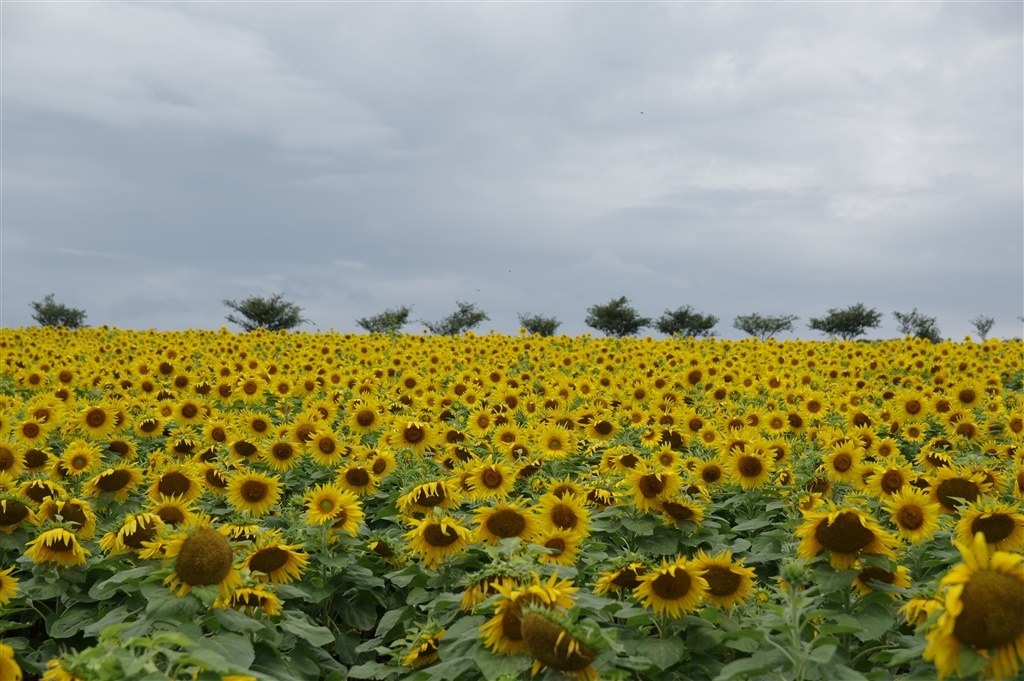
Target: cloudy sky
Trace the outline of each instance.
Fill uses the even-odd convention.
[[[937,319],[943,336],[962,339],[979,313],[996,318],[992,336],[1020,336],[1024,301],[1024,4],[980,1],[960,3],[619,3],[293,2],[2,3],[2,16],[2,233],[0,237],[0,327],[32,325],[30,302],[52,292],[60,302],[87,310],[87,324],[145,329],[217,328],[226,324],[223,300],[281,293],[304,308],[305,330],[360,331],[354,320],[400,305],[412,305],[414,318],[438,320],[465,299],[491,316],[477,331],[517,332],[519,312],[555,316],[566,334],[586,334],[586,308],[624,295],[647,317],[685,305],[719,317],[718,335],[738,339],[732,320],[750,312],[799,315],[797,337],[820,338],[806,323],[827,310],[862,302],[886,315],[870,338],[898,336],[892,312],[916,309]]]

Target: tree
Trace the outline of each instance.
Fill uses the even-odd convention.
[[[837,336],[845,340],[850,340],[866,333],[866,329],[878,327],[882,319],[882,314],[874,309],[867,309],[861,302],[843,309],[829,309],[826,316],[822,318],[810,318],[809,329],[820,331],[830,336]]]
[[[898,322],[901,334],[905,336],[911,336],[928,340],[935,343],[942,341],[936,318],[927,316],[919,312],[916,307],[909,313],[895,311],[893,315]]]
[[[988,316],[980,315],[969,321],[976,330],[981,340],[984,341],[994,324],[994,318]]]
[[[630,306],[627,297],[623,296],[602,305],[595,305],[589,308],[585,323],[589,326],[610,336],[621,337],[633,335],[641,329],[650,325],[652,320],[649,318],[640,316],[636,310]]]
[[[475,327],[482,322],[489,319],[488,315],[477,308],[475,304],[462,301],[456,301],[457,307],[456,311],[436,322],[420,320],[432,334],[453,336],[458,335]]]
[[[663,315],[655,322],[655,326],[659,332],[669,335],[677,335],[689,337],[706,337],[712,335],[711,329],[719,322],[718,318],[712,315],[705,315],[696,312],[688,305],[672,311],[666,309]]]
[[[301,317],[302,308],[296,304],[285,300],[283,294],[278,293],[269,297],[251,296],[239,302],[224,299],[223,304],[241,315],[229,314],[226,320],[237,325],[247,332],[260,328],[275,331],[291,329],[303,323],[310,321]]]
[[[29,303],[34,311],[32,318],[42,326],[59,326],[74,330],[83,326],[86,315],[84,310],[71,307],[55,302],[53,293],[45,295],[42,301],[36,301]]]
[[[373,316],[361,318],[355,322],[369,333],[388,334],[397,334],[401,327],[408,323],[408,317],[411,312],[411,308],[407,306],[401,306],[397,308],[388,308],[383,312]]]
[[[553,317],[549,317],[537,314],[519,314],[518,317],[520,324],[530,334],[542,336],[553,336],[562,322]]]
[[[794,323],[800,318],[794,315],[762,315],[758,313],[737,316],[733,324],[734,328],[756,337],[763,341],[781,332],[792,332]]]

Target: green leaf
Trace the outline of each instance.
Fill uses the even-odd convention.
[[[761,656],[738,659],[724,666],[719,672],[713,681],[733,681],[737,679],[745,678],[752,674],[759,674],[768,671],[772,669],[772,665]]]
[[[82,631],[86,636],[97,637],[108,627],[122,623],[133,614],[126,606],[121,605],[109,611],[101,618],[84,627]]]
[[[334,635],[328,628],[313,624],[306,619],[302,619],[289,613],[287,613],[280,623],[280,628],[292,634],[311,645],[317,647],[327,645],[334,642]]]
[[[689,658],[685,644],[679,639],[669,638],[667,639],[643,639],[638,642],[637,652],[648,659],[660,670],[665,670]]]
[[[479,628],[487,621],[484,616],[463,616],[448,628],[441,644],[459,638],[468,632],[474,637],[479,637]]]
[[[861,641],[865,642],[879,639],[884,634],[897,624],[893,614],[882,606],[873,605],[854,615],[862,630],[853,634]]]
[[[407,607],[397,609],[388,611],[379,619],[374,635],[384,637],[404,619],[410,616],[413,608]]]
[[[263,630],[266,626],[264,623],[249,616],[242,612],[232,609],[217,608],[212,611],[215,618],[221,625],[224,630],[239,633],[254,633]]]
[[[217,653],[229,661],[235,670],[248,670],[255,659],[255,652],[247,637],[239,634],[225,633],[214,637],[204,638],[202,642],[202,647]]]
[[[526,655],[518,655],[508,656],[495,654],[481,646],[474,651],[473,659],[487,681],[494,681],[506,675],[514,677],[519,676],[532,666],[532,659]]]
[[[50,636],[57,639],[67,638],[72,636],[82,630],[87,623],[93,621],[96,615],[95,611],[90,608],[71,608],[65,612],[62,616],[51,622],[47,622],[47,631]]]
[[[989,660],[981,656],[968,646],[961,646],[958,658],[960,667],[959,674],[960,678],[970,677],[980,673],[989,664]]]
[[[656,526],[656,522],[653,518],[646,516],[642,516],[638,518],[622,517],[621,522],[622,526],[636,535],[644,537],[651,536],[654,532]]]
[[[153,568],[147,565],[145,566],[119,572],[107,579],[92,586],[87,594],[92,598],[98,600],[106,600],[121,590],[129,591],[129,587],[136,586],[139,581],[153,572]]]
[[[833,657],[837,649],[837,645],[833,643],[826,643],[815,647],[808,653],[807,658],[809,660],[821,664],[828,663]]]
[[[732,529],[735,532],[746,532],[755,530],[772,525],[773,521],[763,518],[753,518],[740,523],[733,526]]]
[[[378,621],[377,601],[371,594],[356,593],[343,600],[341,604],[340,616],[344,622],[357,631],[366,631],[374,629]]]

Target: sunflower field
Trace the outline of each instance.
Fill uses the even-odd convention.
[[[407,336],[208,331],[165,332],[41,327],[3,330],[0,347],[0,680],[105,681],[182,679],[192,681],[631,679],[667,680],[1021,678],[1024,659],[1024,348],[1019,340],[931,344],[920,340],[838,342],[506,336]]]

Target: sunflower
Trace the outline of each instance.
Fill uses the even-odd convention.
[[[214,527],[210,518],[203,514],[197,514],[193,521],[159,543],[160,552],[165,560],[173,561],[174,569],[162,582],[181,597],[197,586],[217,586],[220,598],[228,598],[234,590],[242,584],[242,578],[234,563],[234,552],[225,529]]]
[[[366,451],[363,456],[363,459],[370,468],[370,470],[377,480],[381,480],[392,472],[397,466],[395,455],[391,452],[380,452],[372,449]]]
[[[882,466],[878,466],[866,482],[866,490],[875,497],[883,500],[897,493],[907,485],[914,475],[911,465],[893,460]]]
[[[706,460],[699,460],[693,472],[695,478],[704,486],[711,489],[719,485],[727,478],[727,474],[720,461],[717,457]]]
[[[463,594],[460,604],[460,609],[467,612],[473,612],[479,605],[498,592],[497,586],[507,589],[514,588],[521,583],[518,576],[511,574],[502,574],[503,571],[512,569],[498,564],[493,564],[487,568],[483,574],[477,573],[465,583]]]
[[[853,483],[856,479],[858,468],[866,451],[852,440],[850,440],[831,448],[830,452],[822,458],[822,463],[819,471],[834,482]]]
[[[626,474],[624,481],[629,488],[633,498],[634,507],[642,511],[648,511],[659,508],[662,501],[666,498],[676,493],[682,485],[682,478],[679,473],[671,469],[657,468],[645,462]]]
[[[281,601],[275,591],[264,585],[238,586],[227,597],[221,596],[212,604],[215,608],[240,610],[250,616],[254,616],[257,612],[261,612],[267,617],[275,617],[283,612]]]
[[[269,511],[279,500],[282,494],[282,486],[278,477],[269,475],[254,470],[238,471],[229,477],[227,489],[227,500],[237,511],[246,515],[257,517],[266,515]]]
[[[435,446],[435,434],[430,425],[426,422],[410,420],[412,421],[397,421],[391,434],[390,442],[398,449],[409,449],[416,453],[421,455]]]
[[[345,420],[350,431],[362,435],[379,429],[383,425],[381,415],[384,407],[372,399],[360,399],[352,402],[349,406]]]
[[[541,581],[537,574],[532,574],[529,583],[505,585],[495,583],[494,587],[500,596],[493,616],[479,628],[485,646],[493,652],[500,655],[514,655],[526,651],[522,628],[523,607],[532,604],[550,608],[570,608],[573,604],[573,595],[577,590],[568,580],[558,580],[558,574],[552,574],[546,583]]]
[[[40,521],[51,519],[55,520],[59,517],[61,522],[67,523],[69,527],[80,540],[88,540],[92,538],[96,529],[97,520],[95,512],[89,502],[81,499],[54,500],[52,497],[45,500],[40,506],[38,513]]]
[[[538,556],[539,563],[570,566],[575,564],[579,556],[582,539],[579,535],[564,530],[554,529],[549,529],[541,532],[532,539],[532,543],[552,551]]]
[[[274,424],[271,418],[266,414],[250,409],[243,409],[235,416],[235,422],[246,438],[250,438],[259,441],[274,436],[277,432]]]
[[[515,468],[511,464],[492,460],[481,460],[469,469],[470,475],[467,481],[472,499],[483,500],[494,498],[505,499],[512,491],[516,478]]]
[[[424,514],[429,513],[434,509],[448,510],[458,505],[460,500],[459,495],[455,489],[455,485],[445,479],[415,485],[410,491],[398,498],[397,505],[404,513],[419,513]]]
[[[19,443],[29,446],[40,446],[44,444],[52,428],[52,424],[32,416],[29,416],[16,425],[13,432],[13,436]]]
[[[709,585],[704,600],[719,607],[731,608],[743,602],[754,594],[754,569],[743,566],[744,558],[734,561],[730,549],[712,556],[700,549],[692,564],[695,569],[704,572],[703,577]]]
[[[942,578],[937,596],[944,603],[938,619],[925,634],[928,643],[922,658],[935,663],[940,677],[960,672],[960,648],[965,645],[990,661],[982,673],[987,678],[999,679],[1016,677],[1024,656],[1024,555],[991,550],[980,531],[970,543],[955,542],[964,560]]]
[[[518,537],[528,540],[535,534],[538,528],[536,516],[531,510],[524,509],[519,501],[508,503],[500,503],[496,506],[483,506],[478,508],[475,513],[476,533],[477,540],[495,544],[507,538]]]
[[[37,518],[36,514],[28,504],[23,500],[11,495],[5,494],[0,496],[0,531],[9,534],[23,525],[23,523],[35,523]]]
[[[953,514],[965,503],[972,503],[978,500],[980,496],[991,490],[991,484],[986,482],[984,474],[977,472],[971,472],[956,466],[949,466],[938,470],[931,490],[933,501],[937,502],[944,513]]]
[[[400,662],[403,666],[414,668],[420,668],[431,664],[437,661],[439,641],[446,634],[446,629],[435,626],[429,626],[417,634],[406,650],[405,654],[401,657]]]
[[[540,427],[531,434],[537,445],[537,453],[552,458],[564,458],[576,452],[576,438],[572,431],[558,425],[551,424]]]
[[[796,553],[809,562],[824,550],[829,550],[831,566],[836,569],[850,569],[861,554],[877,554],[892,558],[894,549],[898,546],[898,540],[883,530],[869,513],[855,507],[836,508],[830,500],[828,509],[823,511],[812,511],[804,515],[804,522],[796,529],[796,536],[801,539]]]
[[[582,537],[588,535],[590,522],[589,513],[582,499],[574,495],[559,497],[550,493],[541,496],[536,506],[542,529],[559,529],[572,532]]]
[[[23,677],[22,671],[15,658],[14,651],[9,645],[0,642],[0,679],[4,679],[4,681],[22,681]]]
[[[977,502],[968,504],[960,508],[961,517],[956,526],[956,537],[961,544],[969,545],[975,534],[982,533],[990,550],[1016,552],[1024,545],[1024,516],[1020,512],[1020,505],[1001,502],[989,499],[983,499]]]
[[[19,589],[19,579],[13,576],[14,566],[0,572],[0,607],[7,605],[18,593]]]
[[[693,562],[682,557],[671,560],[664,558],[660,567],[650,569],[638,577],[640,583],[633,590],[633,595],[641,604],[654,610],[657,614],[677,618],[698,608],[708,589],[708,583],[703,576],[703,571],[696,568]]]
[[[426,566],[432,568],[448,557],[464,551],[473,538],[473,532],[449,517],[438,518],[429,516],[414,522],[414,527],[403,535],[412,551],[419,555]]]
[[[594,585],[593,592],[598,595],[625,590],[632,592],[640,583],[640,578],[649,568],[644,562],[630,561],[618,566],[601,572]]]
[[[345,456],[346,450],[339,442],[337,435],[329,429],[317,429],[310,437],[305,446],[305,450],[317,464],[327,467],[333,467],[339,464]]]
[[[549,608],[530,604],[522,610],[520,630],[527,652],[535,659],[531,669],[531,677],[537,674],[545,667],[557,670],[580,681],[597,681],[600,676],[591,664],[596,657],[594,642],[585,640],[585,636],[573,626],[565,616]]]
[[[901,565],[897,565],[895,571],[872,565],[864,566],[858,561],[852,568],[859,571],[853,581],[852,586],[860,595],[865,596],[873,592],[872,581],[902,589],[909,589],[911,584],[911,577],[908,569]],[[897,593],[890,592],[890,596],[894,599],[900,598]]]
[[[117,424],[114,411],[109,405],[98,404],[96,405],[88,405],[83,408],[79,415],[77,423],[80,431],[91,439],[102,439],[108,436],[117,429]]]
[[[701,526],[704,517],[705,509],[704,505],[681,495],[676,495],[660,500],[657,508],[665,524],[673,526],[679,526],[685,523],[691,523],[697,527]]]
[[[192,508],[191,503],[172,497],[162,497],[150,503],[148,511],[156,515],[169,527],[174,528],[192,523],[195,518],[195,512]]]
[[[83,489],[89,496],[98,497],[105,493],[109,494],[118,502],[122,503],[127,500],[130,494],[143,480],[143,472],[136,467],[128,465],[119,465],[104,470],[86,482]]]
[[[158,515],[148,512],[129,514],[121,522],[119,529],[109,532],[102,537],[99,542],[100,548],[109,555],[116,555],[131,552],[137,552],[143,549],[144,542],[152,542],[156,537],[159,530],[164,524],[162,520]]]
[[[257,578],[271,581],[275,584],[285,584],[301,578],[302,573],[308,562],[308,556],[299,545],[290,545],[283,542],[278,530],[267,530],[257,538],[245,557],[242,566],[256,574]]]
[[[87,556],[92,553],[81,546],[75,534],[63,528],[54,528],[43,532],[34,539],[26,544],[25,554],[38,564],[55,564],[65,566],[81,566],[87,562]]]
[[[307,492],[304,498],[306,509],[306,523],[312,525],[321,525],[328,522],[333,524],[337,522],[342,523],[339,528],[354,537],[359,523],[363,520],[363,512],[358,497],[354,494],[335,485],[327,484],[321,484]]]
[[[59,458],[63,465],[67,475],[77,477],[94,471],[103,464],[102,450],[98,444],[85,440],[78,439],[70,441]]]
[[[774,460],[753,449],[733,450],[727,460],[728,469],[732,480],[740,485],[742,489],[747,490],[763,486],[770,480],[772,469],[774,465]]]

